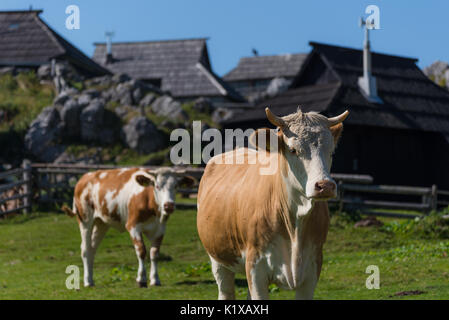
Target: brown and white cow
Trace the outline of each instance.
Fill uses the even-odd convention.
[[[348,111],[334,118],[328,118],[317,113],[303,113],[299,111],[284,117],[277,117],[266,107],[266,113],[270,122],[278,127],[278,131],[267,129],[259,129],[256,136],[264,137],[258,133],[262,130],[278,142],[277,151],[257,145],[257,150],[242,148],[213,157],[207,165],[199,186],[197,225],[200,238],[211,260],[212,268],[219,290],[218,299],[235,299],[234,280],[236,271],[246,273],[249,290],[249,297],[253,299],[268,299],[268,285],[273,282],[283,288],[296,290],[296,299],[312,299],[321,270],[322,260],[322,248],[327,236],[329,221],[327,200],[336,196],[336,184],[330,175],[332,154],[343,129],[342,121],[348,116]],[[250,163],[249,158],[254,153],[263,153],[271,161],[277,161],[278,165],[276,171],[271,174],[261,174],[261,162]],[[227,164],[238,155],[243,155],[247,161],[242,164]]]
[[[146,256],[146,250],[143,238],[144,234],[151,242],[150,257],[151,261],[150,274],[150,285],[160,285],[156,261],[165,231],[167,220],[175,208],[175,189],[178,184],[186,182],[190,183],[194,181],[192,177],[184,176],[183,171],[166,168],[161,168],[152,172],[138,168],[101,170],[84,174],[76,185],[75,190],[72,210],[67,207],[63,207],[64,211],[71,216],[77,216],[82,239],[81,248],[81,253],[84,269],[84,286],[93,286],[93,266],[95,253],[110,226],[122,232],[126,230],[129,232],[134,245],[139,263],[137,281],[140,287],[147,287],[147,278],[144,260]]]

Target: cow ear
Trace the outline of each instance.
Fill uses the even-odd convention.
[[[264,150],[268,152],[273,151],[277,151],[280,147],[283,142],[282,136],[282,132],[267,128],[261,128],[252,133],[249,138],[249,145],[256,149],[260,150]],[[274,141],[277,141],[277,148],[270,143]],[[262,138],[266,141],[261,141]]]
[[[180,176],[178,180],[178,185],[181,186],[191,187],[195,185],[197,182],[197,181],[194,177],[185,175],[181,176]]]
[[[151,178],[150,177],[152,176],[141,175],[137,175],[135,179],[138,184],[144,187],[147,187],[154,184],[154,180]]]
[[[343,129],[343,125],[344,124],[340,123],[335,125],[331,127],[330,126],[330,130],[334,139],[334,144],[337,144],[341,136]]]

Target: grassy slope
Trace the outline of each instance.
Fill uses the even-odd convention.
[[[162,248],[162,260],[158,265],[163,286],[138,289],[135,283],[137,261],[128,234],[110,230],[99,249],[95,265],[96,288],[82,288],[78,291],[65,289],[65,266],[73,264],[81,267],[79,231],[75,220],[61,214],[33,214],[27,218],[20,217],[0,222],[0,299],[212,299],[216,299],[217,291],[206,256],[196,232],[196,212],[177,210],[168,223],[167,233]],[[315,295],[316,299],[389,299],[395,292],[407,290],[421,290],[427,292],[421,295],[394,298],[403,299],[449,299],[449,241],[410,239],[401,238],[374,228],[357,229],[345,224],[333,223],[324,252],[324,268]],[[381,278],[381,290],[365,289],[366,267],[372,264],[379,265]],[[291,299],[295,293],[272,287],[271,299]],[[239,299],[246,298],[246,282],[241,274],[237,280],[236,292]]]

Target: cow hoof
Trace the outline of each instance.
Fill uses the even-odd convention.
[[[141,288],[147,288],[147,282],[137,282],[137,283],[140,289]]]
[[[151,282],[150,285],[151,286],[161,286],[161,282],[159,280],[155,282]]]
[[[87,287],[85,288],[89,287],[93,287],[96,285],[93,283],[88,283],[83,285],[85,286],[83,287]]]

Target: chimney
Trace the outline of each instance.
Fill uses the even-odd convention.
[[[360,19],[360,25],[365,28],[365,36],[363,52],[363,76],[358,78],[358,85],[361,92],[368,101],[375,103],[383,103],[379,96],[378,98],[377,91],[376,78],[372,74],[371,53],[370,48],[369,33],[370,25],[368,25],[367,21],[363,21],[363,19]]]
[[[114,60],[112,54],[112,37],[114,36],[114,32],[105,32],[106,40],[107,38],[106,47],[106,56],[105,60],[106,64],[109,64],[113,62]]]

